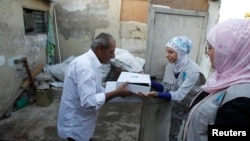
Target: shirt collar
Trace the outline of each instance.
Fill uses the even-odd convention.
[[[92,49],[89,49],[88,53],[89,55],[92,59],[94,63],[97,67],[98,68],[102,66],[101,62],[99,60],[96,55],[93,51]]]

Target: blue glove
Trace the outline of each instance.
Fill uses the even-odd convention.
[[[168,100],[171,100],[171,94],[167,92],[158,92],[158,96],[156,97]]]
[[[164,90],[164,89],[163,85],[153,80],[151,80],[151,87],[157,90],[158,91],[163,92]]]

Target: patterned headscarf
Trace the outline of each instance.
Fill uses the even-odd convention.
[[[220,23],[211,29],[207,36],[207,40],[211,45],[214,49],[214,67],[215,71],[209,78],[206,83],[203,89],[208,92],[215,93],[228,87],[235,84],[250,82],[250,24],[250,19],[231,19]]]
[[[177,36],[179,37],[175,37],[171,39],[171,40],[166,43],[166,46],[171,48],[175,51],[177,52],[178,56],[177,55],[177,60],[174,64],[174,72],[177,73],[181,71],[181,70],[187,62],[188,60],[188,55],[190,52],[193,46],[192,42],[188,37],[184,36]]]

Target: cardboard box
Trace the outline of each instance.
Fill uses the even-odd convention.
[[[151,83],[150,76],[149,74],[133,73],[129,72],[121,72],[121,73],[117,81],[117,87],[118,87],[123,83],[127,81],[130,83],[127,86],[127,88],[136,93],[141,92],[146,94],[150,92],[151,87]]]
[[[105,85],[105,93],[115,90],[118,87],[123,83],[127,81],[130,83],[127,86],[127,88],[136,93],[141,92],[142,92],[145,94],[149,93],[151,88],[151,82],[149,74],[145,74],[126,72],[121,72],[117,81],[107,81]],[[116,97],[109,101],[110,102],[142,102],[142,98],[138,95],[133,95],[125,98],[117,97]]]

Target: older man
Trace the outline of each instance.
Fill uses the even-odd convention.
[[[116,47],[116,43],[114,39],[111,34],[105,33],[100,33],[94,40],[91,46],[90,50],[76,58],[69,64],[67,74],[65,75],[63,92],[59,109],[57,127],[58,133],[60,137],[70,140],[85,141],[89,141],[93,135],[96,125],[99,110],[104,104],[106,102],[117,96],[124,97],[134,94],[126,88],[127,83],[125,83],[115,90],[111,92],[104,93],[104,88],[102,87],[101,74],[101,65],[109,62],[111,58],[115,58],[114,52]]]

